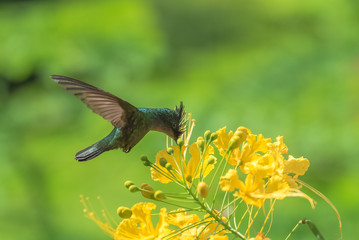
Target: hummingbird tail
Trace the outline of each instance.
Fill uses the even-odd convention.
[[[80,151],[75,155],[75,159],[79,161],[86,161],[94,158],[106,151],[108,150],[104,148],[99,146],[97,143],[94,144]]]

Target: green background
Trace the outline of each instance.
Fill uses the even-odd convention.
[[[139,156],[146,153],[152,160],[157,152],[165,147],[165,137],[162,133],[151,132],[128,154],[118,151],[108,152],[89,162],[79,163],[74,160],[75,153],[107,135],[113,129],[110,124],[86,108],[84,104],[65,92],[48,77],[53,73],[77,78],[111,92],[138,107],[173,107],[181,101],[196,120],[193,140],[207,129],[214,131],[224,126],[234,130],[238,126],[244,126],[273,139],[279,135],[283,136],[291,155],[308,157],[312,165],[302,179],[321,191],[335,204],[342,216],[344,239],[356,239],[359,233],[358,207],[359,133],[359,2],[354,0],[250,1],[211,0],[185,1],[128,1],[1,1],[0,6],[0,238],[36,240],[47,239],[107,239],[103,232],[92,222],[84,217],[79,199],[80,193],[90,197],[95,208],[102,209],[95,197],[100,195],[113,216],[119,205],[130,206],[141,199],[138,194],[131,194],[123,186],[124,181],[130,179],[137,183],[150,182],[149,170],[140,163]],[[310,218],[328,239],[339,239],[338,223],[334,213],[324,201],[309,193],[318,203],[316,209],[312,210],[306,200],[289,198],[277,203],[274,214],[274,222],[269,237],[283,240],[299,219]],[[296,230],[293,239],[314,239],[307,227]]]

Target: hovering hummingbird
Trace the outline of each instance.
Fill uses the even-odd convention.
[[[114,127],[110,134],[101,140],[75,154],[75,159],[79,161],[86,161],[94,158],[106,151],[114,149],[121,148],[124,152],[128,153],[150,130],[162,132],[166,134],[173,139],[176,140],[182,135],[185,129],[185,115],[183,103],[181,102],[179,107],[177,107],[173,110],[166,108],[138,108],[112,94],[81,81],[68,77],[57,75],[51,75],[51,78],[87,105],[91,110],[110,122]]]

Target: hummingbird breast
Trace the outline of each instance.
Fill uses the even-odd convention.
[[[138,111],[129,116],[124,127],[120,128],[121,129],[117,128],[119,130],[116,139],[117,144],[124,152],[128,152],[150,131],[150,123],[142,112]]]

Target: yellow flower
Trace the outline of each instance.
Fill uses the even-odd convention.
[[[238,174],[236,170],[234,169],[229,169],[227,173],[223,176],[220,177],[221,180],[220,180],[219,184],[221,188],[222,191],[227,191],[231,192],[238,188],[240,180],[238,178]]]
[[[248,162],[250,162],[262,156],[260,153],[265,153],[269,150],[267,144],[270,143],[270,138],[264,138],[262,134],[256,135],[252,134],[250,130],[246,128],[242,127],[237,128],[237,130],[234,134],[231,130],[229,133],[226,133],[226,127],[217,130],[218,137],[213,143],[218,149],[221,156],[225,156],[230,144],[231,140],[237,134],[242,137],[247,137],[241,140],[247,140],[243,143],[241,148],[234,148],[231,154],[227,160],[230,165],[235,166],[239,164],[242,166]],[[247,134],[242,134],[245,132]]]
[[[230,132],[226,133],[226,127],[223,127],[216,132],[218,136],[216,140],[213,141],[214,144],[218,149],[221,156],[225,156],[228,150],[229,150],[230,144],[233,140],[232,139],[235,135],[240,136],[242,143],[245,139],[242,138],[244,134],[245,136],[247,135],[242,132],[251,133],[249,129],[240,126],[234,134],[233,131],[228,131]],[[237,165],[239,160],[240,160],[240,151],[238,147],[234,148],[228,160],[229,164],[233,166]]]
[[[223,192],[224,191],[228,191],[232,192],[236,189],[239,189],[233,195],[233,196],[242,198],[247,204],[258,206],[262,206],[264,201],[262,197],[258,197],[255,195],[264,193],[264,181],[260,179],[256,178],[252,175],[247,175],[245,183],[238,179],[238,175],[237,171],[233,169],[229,169],[226,175],[222,176],[219,184]]]
[[[204,159],[201,167],[201,156],[200,151],[197,144],[195,142],[189,146],[187,145],[182,146],[181,151],[181,156],[183,167],[183,173],[184,177],[189,184],[194,178],[199,178],[201,173],[202,173],[205,178],[215,166],[212,164],[208,164],[209,159],[214,158],[213,154],[214,150],[212,146],[209,146],[204,154]],[[178,180],[183,181],[181,164],[180,159],[179,147],[177,146],[175,147],[171,147],[173,150],[173,156],[169,155],[166,150],[159,151],[156,156],[155,166],[161,170],[162,172],[166,173],[166,176],[154,168],[151,168],[151,173],[152,179],[165,183],[172,182],[174,177]],[[167,169],[160,165],[160,159],[164,159],[173,166],[170,172]],[[192,156],[186,164],[185,158],[187,149]]]
[[[276,169],[276,164],[272,155],[268,154],[263,155],[265,156],[259,156],[255,159],[242,165],[241,168],[242,172],[246,174],[250,174],[260,178],[265,178],[269,176],[273,175]]]
[[[257,159],[261,157],[263,155],[260,153],[264,153],[268,152],[268,143],[270,143],[271,139],[269,138],[264,138],[262,134],[256,135],[252,134],[248,134],[247,138],[247,142],[242,146],[240,160],[242,164],[241,166],[242,166],[247,163]]]
[[[89,211],[89,208],[86,202],[90,202],[87,196],[85,200],[81,194],[81,202],[84,207],[85,216],[92,220],[107,234],[114,240],[131,240],[152,239],[150,240],[160,239],[169,234],[173,231],[168,228],[169,224],[167,218],[166,208],[161,208],[159,215],[159,220],[157,224],[156,228],[154,228],[151,218],[151,214],[152,210],[156,208],[156,205],[152,203],[138,203],[134,205],[131,209],[132,215],[128,218],[121,221],[115,229],[109,221],[113,217],[107,216],[106,212],[102,209],[102,213],[104,221],[101,221],[99,217],[97,217],[93,211]]]
[[[241,167],[242,172],[246,174],[251,174],[261,178],[266,178],[276,174],[280,174],[281,175],[285,172],[284,168],[285,164],[285,160],[283,154],[288,152],[287,146],[283,142],[283,137],[277,137],[275,142],[270,143],[270,139],[264,139],[260,133],[256,139],[254,135],[250,135],[247,139],[248,143],[248,151],[251,157],[248,157],[246,161],[245,159]],[[253,152],[253,149],[256,149],[254,153]],[[249,150],[251,147],[252,150]]]
[[[195,214],[187,214],[184,209],[178,209],[175,211],[173,211],[168,214],[168,223],[179,227],[182,228],[194,223],[200,221],[200,218]]]
[[[118,226],[114,234],[114,240],[120,240],[151,239],[161,239],[172,231],[168,229],[169,224],[167,220],[167,216],[166,209],[162,208],[159,215],[159,220],[157,224],[156,228],[154,228],[151,218],[151,211],[156,208],[156,205],[152,203],[136,203],[131,209],[133,214],[130,219],[124,219]]]
[[[196,227],[196,223],[200,222],[202,220],[195,214],[188,214],[182,209],[178,209],[178,210],[168,213],[168,223],[172,225],[178,226],[180,228],[189,227],[187,226],[194,225],[194,227],[187,230],[181,233],[176,239],[181,240],[186,239],[190,240],[195,239],[199,240],[214,239],[229,239],[227,238],[218,238],[225,235],[226,231],[222,231],[223,230],[223,226],[217,223],[211,223],[215,219],[206,214],[203,219],[206,219],[206,222],[197,226]],[[213,234],[218,231],[221,231],[219,234]],[[227,219],[223,218],[224,222]]]
[[[225,228],[217,222],[215,222],[215,219],[209,216],[211,215],[207,214],[203,217],[208,221],[213,221],[213,223],[208,224],[206,227],[203,225],[198,228],[197,231],[200,235],[199,234],[198,239],[203,240],[201,239],[205,240],[209,238],[210,236],[213,237],[209,239],[229,239],[227,238],[220,238],[221,236],[225,236],[224,234],[228,231],[221,231]],[[228,220],[223,217],[222,216],[222,220],[225,222]],[[214,235],[212,234],[216,232],[220,232]]]
[[[253,194],[253,196],[264,199],[275,199],[279,200],[283,199],[287,197],[299,197],[306,198],[310,203],[313,208],[314,208],[314,201],[308,196],[302,192],[297,188],[299,188],[291,176],[285,174],[283,175],[275,175],[270,177],[266,185],[265,191],[261,193],[257,193]]]
[[[262,194],[264,191],[264,181],[261,179],[255,178],[255,176],[251,175],[247,175],[247,176],[244,184],[241,180],[239,183],[238,188],[240,191],[234,193],[233,196],[238,197],[240,197],[248,204],[260,207],[262,206],[264,202],[264,198],[258,197],[258,195]]]
[[[269,198],[282,199],[290,194],[290,187],[287,181],[280,176],[279,175],[275,175],[270,178],[267,185],[264,197]]]
[[[211,235],[209,239],[210,240],[228,240],[228,236],[224,235],[220,235],[216,234],[217,235]]]
[[[294,157],[290,155],[288,159],[284,161],[284,172],[287,173],[293,173],[296,175],[294,176],[304,175],[307,170],[308,169],[310,164],[308,160],[308,159],[302,157],[298,158],[294,158]]]
[[[248,240],[272,240],[270,238],[266,238],[264,234],[264,233],[259,232],[256,236],[255,238],[251,238]]]

